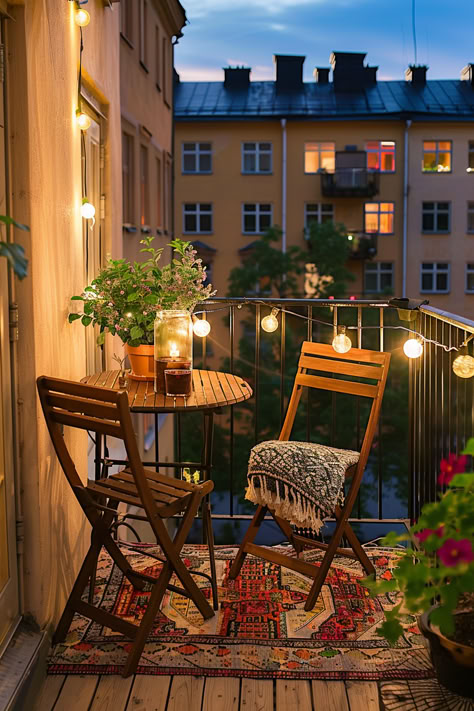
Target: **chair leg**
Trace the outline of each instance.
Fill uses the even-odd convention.
[[[259,505],[249,526],[242,542],[236,557],[234,560],[229,572],[229,579],[235,579],[239,574],[244,561],[247,554],[245,550],[246,545],[253,542],[258,532],[259,528],[265,517],[268,507]]]
[[[206,498],[204,498],[202,506],[202,519],[206,534],[206,538],[208,546],[211,572],[211,583],[213,599],[213,606],[214,610],[218,610],[219,608],[216,567],[214,547],[214,538],[211,515],[210,505]]]
[[[366,553],[349,523],[346,523],[344,534],[346,536],[349,543],[357,556],[358,559],[367,575],[372,575],[376,573],[375,568]]]
[[[295,541],[294,542],[293,535],[293,530],[288,522],[281,518],[277,516],[270,510],[269,511],[273,518],[289,542],[293,547],[298,556],[303,549],[303,546]]]

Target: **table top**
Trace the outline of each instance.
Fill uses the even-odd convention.
[[[129,396],[130,409],[134,412],[182,412],[215,409],[242,402],[250,398],[253,393],[251,387],[240,377],[227,373],[208,370],[193,370],[193,393],[188,397],[170,397],[154,392],[154,383],[141,381],[129,380],[127,389]],[[95,374],[83,378],[81,382],[91,385],[106,387],[117,390],[119,389],[118,381],[119,369]]]

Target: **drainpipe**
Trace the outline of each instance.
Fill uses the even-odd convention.
[[[287,121],[286,117],[281,119],[282,137],[282,210],[281,214],[282,244],[282,252],[286,253],[287,246],[286,231],[287,207],[287,136],[286,125]]]
[[[402,296],[406,298],[407,284],[407,259],[408,237],[407,231],[408,219],[408,183],[409,169],[408,165],[409,149],[408,145],[409,131],[412,121],[410,119],[406,120],[404,136],[404,165],[403,188],[403,230],[402,253]]]

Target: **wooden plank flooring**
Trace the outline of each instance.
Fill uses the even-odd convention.
[[[44,682],[32,711],[382,711],[379,701],[378,686],[376,682],[340,681],[328,682],[324,681],[262,680],[232,678],[228,677],[154,676],[141,675],[124,679],[118,676],[71,676],[48,676]]]

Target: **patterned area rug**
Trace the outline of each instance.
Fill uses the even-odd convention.
[[[384,618],[383,610],[395,604],[396,598],[392,593],[371,599],[360,581],[362,571],[358,563],[347,558],[336,557],[314,609],[305,613],[304,606],[311,582],[308,578],[249,555],[236,581],[228,580],[228,572],[237,548],[217,547],[216,555],[221,608],[214,617],[205,622],[192,602],[181,595],[167,591],[162,607],[141,658],[137,673],[300,679],[350,679],[385,680],[428,679],[434,674],[421,636],[413,619],[407,617],[404,637],[393,650],[375,631]],[[65,642],[54,646],[49,659],[49,673],[119,674],[131,644],[124,637],[76,614]],[[140,620],[146,608],[149,593],[135,590],[104,553],[99,560],[95,603],[133,623]],[[158,554],[157,546],[142,546],[122,549],[135,568],[156,576],[161,565],[143,554],[144,550]],[[390,578],[396,559],[395,552],[370,547],[367,551],[375,565],[378,577]],[[205,546],[185,546],[183,558],[190,569],[209,573],[209,560]],[[314,550],[305,552],[306,560],[318,563],[323,552]],[[197,576],[196,580],[209,599],[211,587],[205,578]]]

